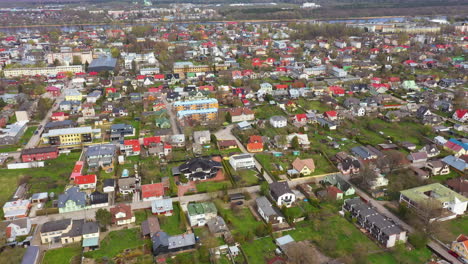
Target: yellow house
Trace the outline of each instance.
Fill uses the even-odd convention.
[[[65,100],[68,101],[81,101],[83,99],[83,95],[78,91],[73,89],[70,89],[65,91]]]
[[[314,160],[310,158],[311,159],[305,159],[301,160],[300,158],[296,158],[293,162],[292,165],[293,169],[297,171],[298,173],[306,176],[312,174],[315,170]]]
[[[462,234],[457,237],[456,242],[455,240],[452,244],[451,250],[453,251],[463,258],[468,260],[468,237]]]
[[[48,131],[50,132],[42,134],[42,141],[44,144],[57,145],[65,146],[78,145],[82,143],[88,143],[92,142],[94,138],[101,138],[101,129],[93,129],[90,127],[77,127],[73,128],[55,129]]]

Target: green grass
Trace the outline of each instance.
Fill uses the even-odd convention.
[[[41,263],[46,264],[65,264],[70,263],[70,262],[75,256],[79,256],[81,253],[81,244],[77,244],[67,247],[50,250],[46,251],[43,262]]]
[[[240,233],[244,235],[250,232],[254,232],[259,225],[263,225],[263,222],[256,221],[255,217],[251,214],[250,209],[244,208],[237,210],[223,209],[219,213],[225,220],[227,224],[231,227],[232,233]]]
[[[182,212],[180,207],[178,203],[174,203],[173,206],[173,212],[172,216],[158,216],[161,230],[162,230],[169,234],[170,235],[175,235],[182,234],[186,232],[186,229],[182,227],[181,222],[181,217],[185,217],[185,215],[181,216],[180,214],[184,214],[184,212]]]
[[[140,234],[140,228],[134,228],[132,229],[125,229],[111,232],[101,241],[99,249],[94,251],[86,252],[85,255],[86,257],[96,259],[108,258],[112,258],[116,256],[121,252],[127,249],[131,249],[139,247],[147,243],[150,243],[150,241],[141,239]]]
[[[259,181],[259,179],[257,176],[258,172],[255,170],[240,170],[236,172],[238,174],[240,178],[238,182],[237,180],[237,185],[240,186],[244,187],[247,186],[257,185]]]
[[[307,100],[303,98],[299,98],[297,102],[298,106],[299,106],[306,110],[316,110],[320,112],[324,112],[332,110],[332,107],[320,101],[316,100]]]
[[[222,181],[218,182],[212,181],[205,181],[207,182],[196,183],[196,186],[197,192],[212,192],[222,190],[226,188],[230,188],[232,185],[230,181]]]
[[[265,104],[254,109],[256,119],[267,119],[273,116],[277,115],[284,116],[285,114],[283,110],[278,107],[279,106],[273,105]]]
[[[0,148],[0,153],[11,152],[17,151],[19,147],[15,145],[15,146],[6,145],[5,147]]]
[[[468,217],[461,217],[463,218],[459,218],[452,220],[447,221],[440,223],[442,231],[438,236],[439,239],[444,242],[449,243],[453,241],[461,234],[468,234]]]
[[[242,244],[242,248],[245,253],[250,264],[263,264],[267,262],[265,261],[275,255],[274,251],[276,246],[271,237],[265,237],[251,242],[247,242]]]
[[[73,168],[75,163],[79,158],[81,152],[73,152],[68,155],[62,153],[57,159],[45,161],[45,167],[41,168],[21,169],[10,170],[6,169],[0,169],[0,186],[2,186],[2,190],[0,193],[0,204],[3,205],[10,197],[13,194],[17,187],[18,180],[24,177],[29,177],[28,183],[30,184],[30,193],[43,192],[53,192],[57,195],[63,192],[65,185],[68,183],[70,174]],[[3,217],[3,211],[0,211],[0,217]]]
[[[24,133],[18,143],[21,146],[27,144],[32,136],[33,136],[35,131],[37,130],[37,126],[29,126]]]
[[[19,264],[22,262],[22,258],[26,251],[26,248],[18,247],[13,248],[7,247],[0,253],[0,263]]]
[[[377,264],[396,264],[398,263],[394,256],[389,253],[378,253],[370,255],[369,255],[367,259],[370,262],[368,263]]]
[[[136,219],[135,222],[136,225],[142,225],[140,224],[146,220],[147,220],[148,216],[150,216],[152,215],[151,210],[136,210],[138,211],[134,211],[135,219]]]

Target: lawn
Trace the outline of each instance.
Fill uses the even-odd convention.
[[[230,188],[232,185],[230,181],[206,181],[204,182],[196,183],[196,186],[197,192],[210,192],[219,191],[228,188]]]
[[[33,136],[34,132],[37,130],[37,126],[29,126],[24,133],[18,142],[19,145],[21,146],[27,144],[32,136]]]
[[[2,205],[7,201],[17,188],[17,184],[20,179],[24,177],[29,178],[28,183],[30,187],[29,193],[44,192],[53,192],[57,195],[62,192],[69,180],[69,176],[73,168],[75,163],[79,158],[81,152],[72,152],[68,155],[62,153],[57,159],[53,160],[45,161],[45,167],[41,168],[21,169],[10,170],[6,169],[0,169],[0,184],[3,188],[0,194],[0,204]],[[0,211],[0,217],[3,217],[3,211]]]
[[[70,262],[75,256],[79,256],[81,253],[82,248],[80,243],[68,247],[60,248],[46,251],[43,262],[41,263],[46,264],[65,264],[70,263]]]
[[[145,240],[141,239],[140,234],[140,228],[134,228],[132,229],[126,229],[115,231],[108,233],[106,237],[101,241],[99,249],[94,251],[86,252],[84,256],[88,258],[99,259],[107,258],[111,259],[118,255],[121,252],[127,249],[131,249],[139,247],[150,242],[149,240]]]
[[[225,220],[228,225],[229,225],[231,229],[233,234],[236,233],[240,233],[244,235],[244,236],[249,233],[253,234],[255,230],[258,226],[264,223],[256,220],[248,208],[237,208],[232,210],[228,209],[222,208],[219,213]],[[220,206],[217,206],[218,210],[220,209]]]
[[[0,254],[0,263],[19,264],[22,262],[22,258],[26,251],[26,248],[18,247],[14,248],[6,247]]]
[[[278,107],[279,106],[273,105],[265,104],[254,109],[256,119],[267,119],[273,116],[278,115],[284,116],[285,114],[283,110]]]
[[[19,147],[15,145],[5,145],[4,147],[0,148],[0,153],[11,152],[17,151]]]
[[[259,181],[259,178],[257,177],[258,171],[254,170],[240,170],[235,173],[238,175],[239,175],[239,179],[234,179],[239,187],[243,187],[248,186],[257,185]]]
[[[135,224],[137,225],[141,225],[142,222],[146,220],[147,220],[148,216],[150,216],[152,215],[151,210],[136,210],[138,211],[134,211],[135,219],[136,219]]]
[[[459,218],[452,220],[447,221],[440,223],[442,229],[439,236],[437,237],[442,241],[448,243],[452,242],[453,241],[461,234],[468,234],[468,217],[461,217],[463,218]]]
[[[248,263],[253,264],[262,264],[266,263],[266,259],[268,259],[275,256],[274,249],[275,251],[276,246],[273,241],[271,237],[265,237],[251,242],[247,242],[242,244],[242,248],[246,255],[248,259]]]
[[[182,234],[186,232],[186,229],[182,227],[181,220],[183,216],[185,220],[185,217],[184,212],[182,212],[179,204],[174,202],[173,207],[173,212],[172,216],[158,216],[161,229],[170,235],[175,235]]]
[[[365,248],[369,251],[374,251],[379,249],[377,245],[362,233],[351,223],[339,215],[334,214],[320,218],[315,218],[314,221],[304,221],[297,225],[295,230],[289,231],[282,234],[289,234],[297,241],[312,240],[324,254],[331,257],[345,257],[351,255],[355,250],[359,250],[360,247]],[[351,243],[348,241],[354,241]]]
[[[320,101],[316,100],[307,100],[303,98],[301,98],[297,100],[298,106],[299,106],[306,110],[316,110],[319,112],[325,112],[333,109],[332,108],[332,107]]]

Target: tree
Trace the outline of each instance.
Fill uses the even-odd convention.
[[[291,143],[291,147],[296,150],[299,150],[300,149],[299,138],[296,136],[292,138]]]
[[[85,63],[85,71],[87,72],[89,67],[89,63],[87,60]]]
[[[426,233],[424,232],[419,231],[415,232],[410,235],[409,236],[409,241],[415,248],[420,249],[425,247],[428,241],[428,237]]]
[[[215,134],[211,134],[210,137],[211,143],[216,144],[217,142],[217,138]]]
[[[262,182],[262,183],[260,187],[260,192],[263,196],[267,196],[269,193],[269,186],[268,182]]]
[[[228,112],[230,111],[226,112],[225,117],[225,121],[229,123],[232,123],[232,117],[230,112]]]
[[[120,50],[117,48],[115,47],[111,49],[111,56],[114,58],[119,58],[120,56]]]
[[[53,62],[53,65],[56,66],[61,66],[61,62],[57,59],[56,58]]]
[[[402,165],[400,164],[404,164],[405,158],[404,154],[399,151],[394,150],[390,150],[385,152],[385,156],[381,158],[378,159],[377,162],[378,167],[383,169],[389,172],[389,173],[393,173],[396,170]]]
[[[309,242],[300,241],[302,242],[293,242],[288,244],[284,247],[287,255],[288,257],[288,263],[299,264],[307,263],[310,264],[316,264],[318,263],[317,252],[312,246],[307,243]]]
[[[6,106],[7,104],[2,97],[1,99],[0,97],[0,108],[2,108]]]
[[[79,56],[73,56],[72,63],[72,65],[81,65],[82,63],[81,57]]]
[[[287,139],[286,135],[279,135],[278,142],[279,145],[282,146],[286,146],[288,142],[287,143]]]
[[[110,225],[112,220],[112,216],[110,212],[108,210],[104,209],[101,208],[96,211],[95,216],[96,220],[98,221],[99,225],[104,232],[108,226]]]

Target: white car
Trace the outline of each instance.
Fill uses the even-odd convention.
[[[9,153],[1,153],[1,156],[9,156]]]

